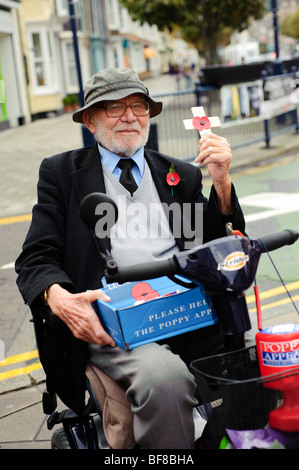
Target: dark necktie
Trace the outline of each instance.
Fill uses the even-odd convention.
[[[131,196],[138,187],[134,178],[132,174],[131,169],[135,162],[131,159],[123,159],[121,158],[118,163],[118,167],[122,170],[120,177],[120,182],[131,194]]]

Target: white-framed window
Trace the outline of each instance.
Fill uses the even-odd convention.
[[[119,27],[120,31],[124,31],[125,29],[125,10],[119,3],[118,6],[118,11],[119,23]]]
[[[77,69],[74,50],[73,43],[71,42],[65,42],[63,45],[64,67],[66,83],[66,88],[68,93],[77,92],[78,90],[78,84]]]
[[[60,17],[67,17],[69,12],[68,4],[68,0],[56,0],[56,8],[57,16]]]
[[[43,26],[28,29],[29,40],[29,45],[31,61],[32,78],[33,82],[34,94],[47,94],[57,92],[58,86],[57,70],[55,66],[55,60],[54,33],[45,26]]]
[[[106,12],[105,11],[105,0],[91,0],[91,7],[93,24],[93,28],[94,34],[98,37],[105,39],[107,38]]]
[[[106,6],[107,18],[108,28],[111,30],[119,29],[120,25],[120,19],[119,15],[120,11],[119,6],[117,0],[106,0]]]

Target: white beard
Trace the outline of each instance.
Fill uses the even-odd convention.
[[[136,137],[138,135],[131,137],[123,137],[121,143],[116,136],[117,130],[112,129],[112,136],[107,136],[105,129],[101,124],[100,121],[96,120],[97,130],[94,135],[95,139],[99,142],[101,146],[118,155],[128,157],[132,157],[140,148],[144,146],[148,140],[150,128],[150,125],[146,128],[142,130],[138,122],[134,124],[135,128],[131,126],[131,128],[139,131],[138,138],[137,140]],[[134,142],[133,144],[132,139]]]

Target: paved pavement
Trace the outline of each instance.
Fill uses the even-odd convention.
[[[0,449],[49,449],[52,432],[47,430],[46,423],[47,417],[42,413],[41,401],[45,378],[35,353],[24,357],[23,351],[34,351],[35,347],[32,324],[29,323],[30,315],[16,288],[14,270],[5,265],[16,258],[20,251],[22,242],[28,229],[30,212],[36,197],[35,190],[39,166],[42,158],[72,148],[82,146],[81,126],[74,125],[69,114],[58,117],[52,117],[0,133],[0,163],[1,167],[0,184],[2,196],[0,200],[0,229],[7,244],[0,254],[0,265],[3,269],[0,273],[0,309],[8,308],[10,313],[9,322],[0,322],[0,337],[5,339],[5,356],[11,359],[21,371],[17,376],[1,380],[1,373],[8,371],[12,366],[8,364],[0,368]],[[259,164],[266,159],[276,158],[287,153],[298,153],[299,145],[299,136],[290,131],[287,135],[279,136],[273,139],[273,148],[266,150],[259,144],[234,151],[234,159],[231,167],[233,171],[248,165]],[[152,94],[172,91],[176,88],[171,76],[164,76],[157,79],[148,80],[148,86]],[[19,219],[13,218],[24,214],[24,221],[20,223],[12,223]]]

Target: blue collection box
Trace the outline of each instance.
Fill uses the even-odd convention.
[[[103,279],[103,290],[111,299],[108,303],[100,300],[96,301],[94,307],[100,318],[103,325],[110,336],[114,339],[115,343],[123,349],[129,350],[144,344],[157,341],[165,338],[181,334],[204,327],[210,326],[218,321],[216,313],[208,296],[201,285],[190,289],[174,282],[167,277],[161,277],[156,279],[120,284],[116,283],[106,284]]]

